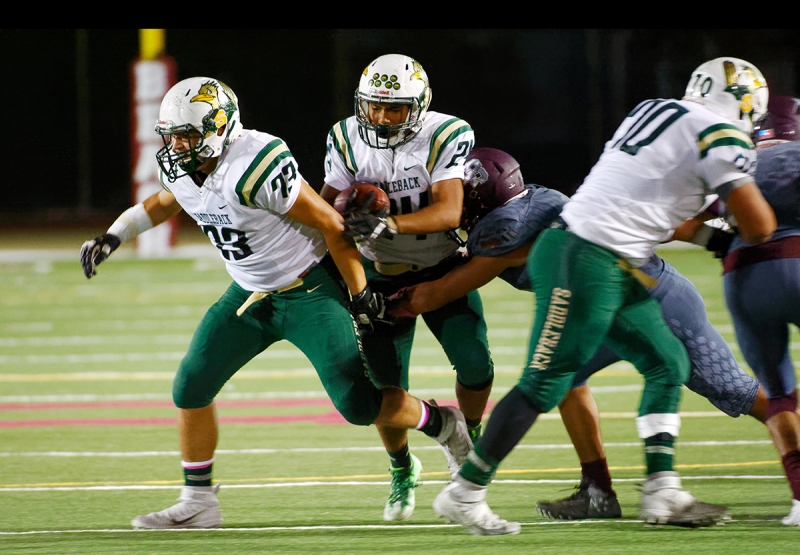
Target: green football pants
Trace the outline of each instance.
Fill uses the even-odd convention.
[[[214,305],[208,310],[195,332],[188,350],[179,367],[173,382],[173,400],[179,408],[200,408],[209,405],[224,385],[240,368],[277,341],[287,340],[302,351],[315,369],[325,390],[336,408],[348,422],[359,425],[369,425],[377,418],[383,395],[371,380],[365,357],[361,349],[354,320],[344,305],[344,289],[329,256],[304,276],[302,285],[284,292],[272,294],[252,305],[240,317],[235,313],[251,294],[234,282]],[[280,358],[271,363],[267,358],[264,363],[280,368]]]
[[[528,256],[527,267],[533,283],[536,300],[533,328],[529,344],[528,363],[517,385],[533,405],[542,412],[548,412],[562,401],[570,387],[575,372],[592,357],[597,349],[604,341],[624,359],[632,363],[644,377],[645,384],[638,415],[676,413],[681,395],[681,387],[689,375],[689,360],[684,346],[672,333],[665,322],[658,302],[652,299],[623,262],[612,252],[582,239],[570,232],[558,229],[546,229],[537,239]]]
[[[459,382],[467,389],[482,390],[492,384],[494,368],[489,349],[482,303],[478,290],[472,292],[436,310],[420,315],[441,346],[454,368]],[[375,323],[373,332],[363,334],[362,343],[376,382],[382,385],[392,385],[408,390],[410,355],[415,332],[416,318],[400,318],[396,324]],[[376,271],[373,262],[362,258],[368,280],[372,290],[388,296],[405,287],[439,278],[461,262],[456,256],[435,266],[418,271],[409,271],[396,276],[385,276]]]

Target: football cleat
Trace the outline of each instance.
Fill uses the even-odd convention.
[[[782,524],[792,526],[800,526],[800,500],[793,500],[792,504],[792,508],[789,514],[785,517],[781,519]]]
[[[592,482],[583,476],[579,485],[575,487],[576,491],[573,495],[561,500],[537,503],[537,509],[539,513],[552,519],[573,520],[601,518],[621,518],[621,508],[615,494],[605,492],[596,487]]]
[[[217,528],[221,523],[222,519],[217,496],[219,485],[209,488],[183,487],[179,498],[178,503],[164,510],[136,517],[132,521],[133,529],[172,529],[195,528]]]
[[[521,528],[519,523],[506,521],[493,513],[485,500],[487,487],[474,484],[458,476],[438,494],[433,503],[433,507],[438,516],[461,525],[474,535],[495,535],[518,534]]]
[[[429,400],[430,404],[438,408],[442,417],[442,427],[440,433],[435,439],[440,445],[445,455],[452,479],[456,477],[473,446],[463,413],[459,409],[449,406],[439,407],[434,400]]]
[[[726,506],[707,503],[698,500],[688,492],[682,489],[680,478],[676,472],[658,472],[648,477],[643,486],[640,515],[646,524],[657,525],[672,525],[692,528],[712,526],[730,518]]]
[[[390,493],[384,509],[383,519],[387,521],[400,521],[409,518],[413,513],[415,506],[415,488],[420,485],[419,480],[422,469],[421,463],[417,457],[412,454],[410,467],[391,468],[390,471],[392,475],[391,482]]]

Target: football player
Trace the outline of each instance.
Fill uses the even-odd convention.
[[[521,525],[498,517],[486,502],[487,488],[500,464],[539,417],[559,404],[572,386],[575,375],[604,342],[638,369],[645,379],[636,425],[644,444],[647,477],[643,485],[640,514],[645,523],[708,527],[726,517],[727,507],[702,502],[683,489],[673,462],[681,420],[677,412],[682,386],[689,377],[690,362],[685,348],[666,323],[658,303],[646,290],[647,277],[639,268],[650,259],[657,245],[668,239],[673,229],[702,210],[708,195],[717,193],[736,217],[743,240],[753,245],[768,240],[775,229],[775,216],[753,180],[756,156],[750,136],[753,122],[766,112],[769,89],[758,68],[741,59],[721,57],[702,64],[694,71],[682,99],[656,99],[643,101],[631,111],[606,145],[600,158],[554,222],[538,236],[526,262],[536,298],[534,322],[529,345],[528,362],[519,381],[494,408],[482,436],[455,479],[442,490],[433,502],[435,512],[479,535],[518,534]]]
[[[519,163],[507,153],[497,149],[482,147],[471,150],[466,167],[464,211],[461,228],[468,232],[466,263],[437,280],[409,287],[390,298],[387,310],[397,317],[425,313],[498,277],[520,290],[531,291],[532,285],[526,266],[526,257],[539,234],[557,218],[568,197],[557,191],[524,182]],[[640,269],[649,294],[659,302],[667,324],[687,350],[691,366],[687,387],[708,399],[713,405],[733,418],[747,413],[763,423],[765,418],[767,398],[757,381],[739,366],[729,346],[708,320],[703,300],[695,286],[671,265],[654,253]],[[570,391],[559,405],[560,414],[578,454],[582,471],[580,483],[574,494],[563,500],[537,503],[537,509],[544,515],[558,519],[621,518],[621,508],[615,494],[602,443],[597,405],[586,383],[590,376],[621,359],[608,345],[602,344],[593,358],[576,372]]]
[[[325,163],[325,184],[320,194],[332,204],[337,194],[358,180],[380,186],[390,197],[390,215],[374,214],[360,207],[352,207],[345,221],[348,235],[354,238],[363,258],[370,289],[388,297],[403,287],[442,276],[459,263],[459,245],[450,235],[458,227],[462,207],[464,163],[475,141],[471,125],[458,117],[430,111],[431,89],[426,72],[417,61],[403,54],[386,54],[375,59],[363,70],[354,97],[354,115],[336,123],[328,133]],[[494,375],[480,295],[475,290],[422,317],[443,348],[456,373],[455,393],[471,437],[478,438]],[[377,382],[407,390],[410,353],[417,321],[410,318],[396,324],[378,322],[362,338],[364,349]],[[410,518],[415,506],[414,490],[421,466],[418,459],[410,452],[406,430],[377,427],[391,462],[391,489],[383,514],[388,521]],[[451,475],[455,475],[468,452],[445,451]]]
[[[790,325],[800,326],[800,141],[800,99],[777,95],[769,98],[768,115],[755,126],[754,141],[759,156],[755,175],[756,183],[776,215],[778,228],[770,240],[756,245],[748,245],[737,222],[732,220],[733,239],[723,259],[723,281],[726,303],[730,310],[737,339],[743,356],[762,384],[768,396],[766,424],[781,459],[793,497],[791,513],[782,519],[782,524],[800,526],[800,417],[798,413],[796,369],[790,354]],[[702,225],[691,231],[692,236],[705,235],[707,226]]]
[[[214,400],[221,388],[240,368],[277,341],[285,339],[299,348],[310,360],[335,407],[349,423],[420,430],[448,449],[467,452],[472,443],[463,427],[463,415],[454,407],[441,408],[413,397],[400,387],[377,388],[368,377],[368,366],[360,346],[354,314],[364,326],[380,312],[379,300],[368,287],[358,251],[344,235],[344,219],[312,189],[300,174],[297,162],[285,142],[276,136],[242,127],[237,97],[227,85],[213,78],[193,77],[176,83],[163,98],[155,129],[165,144],[156,155],[163,190],[123,212],[106,233],[83,244],[80,256],[85,276],[91,279],[99,265],[122,243],[186,210],[218,249],[233,282],[200,322],[174,378],[172,393],[178,412],[178,429],[185,482],[178,503],[164,510],[136,517],[131,523],[138,529],[204,528],[218,527],[222,519],[211,472],[219,433]]]

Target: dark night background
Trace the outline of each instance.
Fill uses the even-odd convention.
[[[354,93],[362,68],[383,53],[404,53],[417,59],[428,73],[433,93],[431,109],[464,118],[474,127],[477,145],[505,149],[519,160],[526,180],[571,193],[581,182],[624,115],[642,99],[681,96],[692,70],[704,61],[723,55],[740,57],[756,65],[766,76],[771,94],[800,95],[800,31],[796,29],[707,30],[621,29],[490,29],[430,30],[392,29],[242,30],[166,29],[166,53],[177,61],[177,79],[200,75],[223,79],[238,95],[244,126],[269,132],[286,140],[298,161],[304,177],[317,189],[322,185],[325,136],[334,122],[352,114]],[[129,66],[139,55],[138,29],[1,29],[0,34],[0,71],[6,84],[6,143],[3,194],[0,198],[0,220],[3,226],[69,224],[114,217],[131,204],[130,87]],[[78,75],[89,99],[89,111],[80,111]]]

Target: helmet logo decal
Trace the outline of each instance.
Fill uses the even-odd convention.
[[[755,71],[750,66],[744,66],[740,72],[737,72],[734,62],[726,60],[723,63],[726,81],[725,91],[730,93],[736,97],[740,102],[740,109],[742,113],[747,114],[751,113],[754,108],[752,92],[764,86],[765,85],[758,77]],[[743,77],[745,82],[744,84],[740,83]]]
[[[382,75],[376,72],[369,81],[369,85],[378,88],[382,88],[398,90],[401,88],[397,75],[393,75],[389,76],[385,74]]]
[[[723,61],[723,66],[725,74],[726,82],[726,86],[729,87],[733,86],[737,84],[737,74],[736,69],[734,63],[727,60]]]
[[[204,102],[209,104],[213,108],[203,119],[204,128],[203,130],[206,137],[213,133],[228,123],[228,110],[233,109],[233,103],[229,101],[225,106],[221,106],[219,98],[218,83],[210,81],[200,87],[197,94],[189,100],[192,102]],[[231,99],[231,94],[225,85],[220,84]]]
[[[427,87],[429,85],[427,75],[420,64],[415,60],[413,62],[414,72],[411,76],[411,79],[418,79],[422,80]]]
[[[741,100],[740,106],[740,110],[744,113],[748,113],[752,112],[753,108],[753,100],[752,95],[748,93],[743,96]]]

